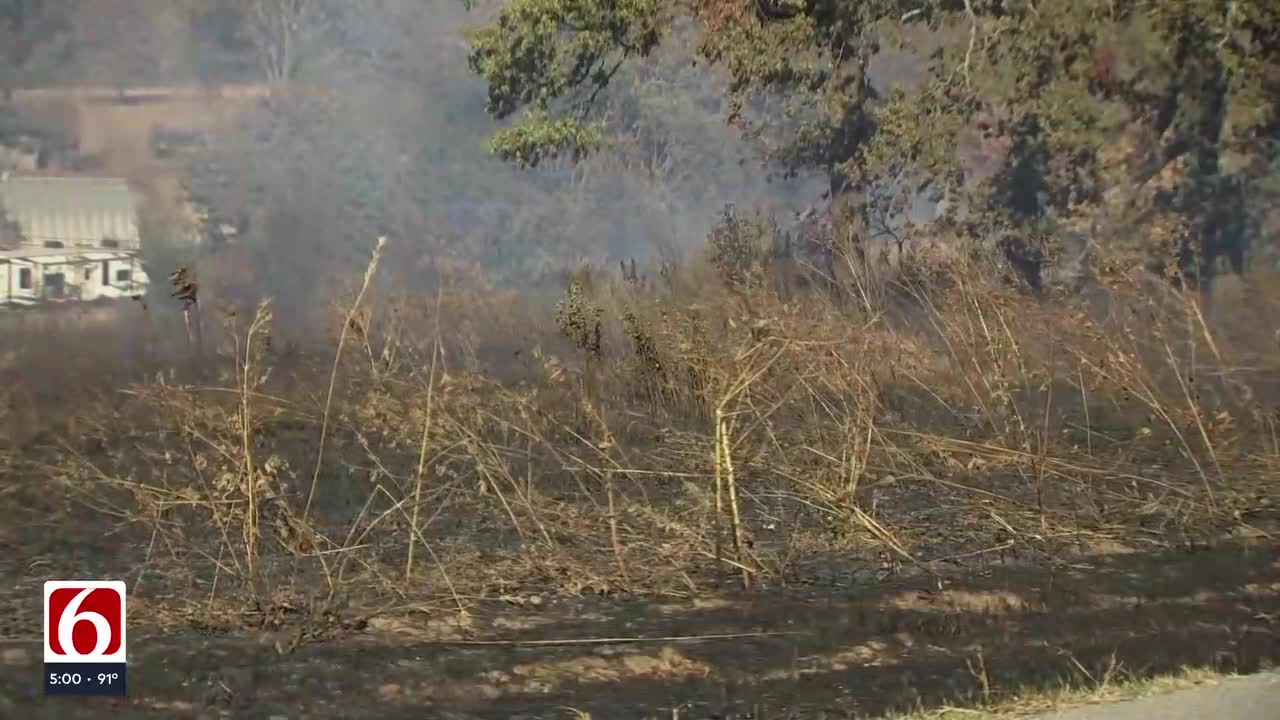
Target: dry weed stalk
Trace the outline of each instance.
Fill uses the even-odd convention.
[[[255,429],[251,406],[252,394],[265,378],[265,372],[260,376],[254,376],[262,370],[254,365],[255,335],[268,332],[272,318],[269,301],[263,301],[257,308],[245,336],[243,352],[237,352],[237,387],[240,392],[240,435],[247,509],[243,518],[246,568],[251,578],[256,575],[260,517],[257,479],[255,472],[255,458],[253,436]]]
[[[601,440],[596,443],[594,447],[611,466],[599,471],[605,485],[610,542],[617,564],[620,576],[624,582],[629,584],[627,566],[620,537],[618,521],[619,508],[615,483],[616,465],[611,456],[617,447],[617,441],[610,430],[602,413],[589,400],[584,398],[583,403],[588,414],[593,420]]]
[[[744,394],[749,392],[753,384],[763,376],[785,352],[788,346],[785,341],[781,341],[776,351],[762,360],[754,360],[762,354],[763,349],[773,344],[768,338],[758,342],[739,359],[749,362],[721,393],[715,409],[715,435],[714,472],[717,521],[716,556],[717,561],[724,561],[720,547],[719,518],[723,512],[724,499],[727,495],[731,535],[734,551],[734,564],[741,569],[744,589],[750,589],[752,571],[744,556],[743,528],[739,500],[739,494],[733,459],[733,418],[736,413],[732,410]]]
[[[337,374],[346,340],[354,317],[359,309],[375,273],[387,240],[385,236],[379,236],[365,272],[361,286],[344,319],[331,369],[321,423],[316,459],[307,498],[302,515],[302,521],[306,520],[313,502],[324,458],[325,444],[327,438],[331,409]]]
[[[420,530],[420,517],[422,489],[426,469],[428,441],[432,425],[432,415],[435,392],[437,361],[440,355],[439,319],[440,295],[438,290],[437,295],[435,317],[436,326],[433,341],[431,363],[429,369],[426,409],[415,476],[411,525],[412,530],[408,547],[405,571],[406,585],[411,581],[415,547]]]

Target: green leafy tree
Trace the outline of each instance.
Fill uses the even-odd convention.
[[[599,98],[624,62],[644,60],[677,26],[697,27],[700,55],[729,75],[728,117],[767,147],[772,158],[790,169],[815,168],[826,173],[837,210],[852,210],[847,222],[865,225],[870,197],[884,198],[884,178],[899,178],[892,205],[901,208],[920,189],[948,192],[969,212],[965,225],[974,235],[995,236],[1002,227],[1030,237],[1050,219],[1086,214],[1106,217],[1116,236],[1149,238],[1165,234],[1182,270],[1208,270],[1196,257],[1235,256],[1246,230],[1231,209],[1242,205],[1254,176],[1265,171],[1277,127],[1275,104],[1280,92],[1280,5],[1268,0],[1146,0],[1126,4],[1105,0],[872,0],[854,3],[837,0],[630,0],[511,0],[472,39],[471,68],[488,82],[490,114],[516,121],[496,134],[492,147],[500,156],[528,165],[554,154],[578,155],[598,147],[604,130]],[[890,86],[874,81],[878,66],[906,52],[924,65],[922,77]],[[983,167],[973,156],[995,148]],[[1157,192],[1150,180],[1173,174]]]

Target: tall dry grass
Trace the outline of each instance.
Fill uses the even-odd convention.
[[[326,354],[301,354],[280,340],[267,303],[250,316],[222,316],[222,343],[199,380],[172,376],[119,389],[113,402],[77,408],[75,429],[40,446],[10,446],[5,461],[147,537],[148,561],[202,588],[202,603],[302,588],[325,600],[367,590],[383,597],[436,596],[461,611],[481,596],[518,593],[656,592],[687,596],[727,582],[774,585],[832,573],[978,572],[998,561],[1062,562],[1102,547],[1133,549],[1196,544],[1243,528],[1266,532],[1254,519],[1273,508],[1280,455],[1276,424],[1280,385],[1279,294],[1260,281],[1246,294],[1218,299],[1209,319],[1197,300],[1138,274],[1104,278],[1081,292],[1037,298],[1007,284],[988,266],[961,258],[913,258],[892,274],[853,266],[841,282],[770,283],[767,253],[727,274],[721,252],[647,273],[572,272],[558,306],[535,304],[517,292],[477,285],[442,286],[430,297],[370,289],[369,274],[340,300]]]

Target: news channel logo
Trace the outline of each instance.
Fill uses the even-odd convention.
[[[127,692],[126,656],[127,646],[126,584],[122,581],[79,581],[57,580],[44,583],[43,626],[45,692],[47,696],[125,696]]]

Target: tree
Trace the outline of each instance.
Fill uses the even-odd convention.
[[[1247,189],[1247,170],[1272,151],[1280,86],[1280,6],[1268,0],[1146,0],[1129,4],[1104,0],[867,0],[707,0],[696,5],[672,0],[513,0],[473,37],[470,65],[489,85],[489,110],[497,119],[520,118],[495,136],[492,147],[500,155],[528,166],[558,152],[579,155],[598,146],[602,119],[597,101],[622,63],[644,60],[682,22],[699,28],[701,55],[730,75],[730,119],[769,146],[772,157],[790,169],[813,167],[826,173],[836,210],[851,210],[852,224],[865,223],[869,196],[883,196],[884,177],[910,178],[893,189],[903,197],[921,189],[952,193],[970,211],[964,225],[975,235],[996,236],[1004,229],[1030,238],[1054,217],[1115,214],[1118,198],[1170,168],[1181,168],[1170,187],[1152,195],[1145,212],[1114,221],[1142,236],[1170,216],[1180,228],[1170,240],[1184,274],[1208,274],[1216,254],[1232,255],[1242,230],[1211,211]],[[913,52],[926,66],[922,80],[878,89],[875,69],[890,53]],[[1002,146],[995,173],[978,173],[964,150],[994,142]],[[1123,145],[1139,133],[1154,141],[1146,146]]]
[[[245,0],[241,15],[245,32],[256,51],[265,79],[272,84],[286,83],[295,77],[303,61],[317,52],[326,33],[331,26],[336,5],[324,0]]]
[[[488,110],[495,118],[504,119],[528,107],[527,121],[498,133],[494,145],[499,154],[528,166],[536,165],[550,155],[566,152],[579,156],[599,143],[599,126],[582,122],[603,90],[628,58],[648,56],[669,29],[670,17],[665,0],[623,0],[611,3],[547,0],[517,0],[503,10],[496,25],[478,31],[468,64],[489,82]],[[548,111],[553,102],[565,109],[561,117],[552,116]]]

